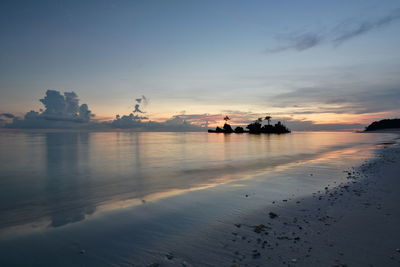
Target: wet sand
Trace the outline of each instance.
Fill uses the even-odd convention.
[[[343,170],[348,182],[333,184],[307,198],[277,199],[264,209],[252,214],[241,215],[234,222],[215,229],[204,229],[203,234],[193,235],[186,243],[178,239],[176,243],[171,242],[171,250],[165,252],[165,259],[146,263],[147,266],[310,266],[400,266],[400,161],[400,145],[383,144],[375,159],[369,160],[357,168]]]
[[[387,149],[376,161],[362,165],[359,169],[347,171],[349,182],[326,188],[324,192],[317,193],[310,199],[291,200],[286,203],[282,201],[276,202],[276,208],[248,218],[240,223],[244,225],[233,232],[233,242],[239,244],[232,246],[234,255],[232,262],[238,265],[263,266],[271,264],[277,266],[400,266],[400,211],[399,207],[400,199],[400,151],[398,147]]]

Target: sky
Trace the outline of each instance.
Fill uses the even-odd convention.
[[[39,101],[48,89],[64,92],[74,91],[79,96],[81,103],[87,103],[98,120],[105,120],[132,112],[137,97],[143,95],[150,99],[145,115],[155,121],[167,120],[178,114],[183,114],[198,124],[207,119],[216,123],[225,115],[230,115],[234,123],[246,122],[265,114],[288,122],[300,129],[346,129],[357,128],[378,119],[400,117],[400,1],[365,0],[353,1],[292,1],[182,0],[114,1],[110,0],[82,1],[4,1],[0,1],[0,113],[21,115],[30,110],[38,110],[43,107]]]

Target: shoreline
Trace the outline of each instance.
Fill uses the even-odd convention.
[[[326,187],[324,192],[317,192],[310,198],[303,200],[294,200],[286,205],[276,204],[276,208],[268,212],[247,218],[245,224],[253,226],[248,229],[238,230],[236,235],[252,240],[256,240],[257,245],[250,245],[239,238],[236,240],[243,244],[244,251],[251,249],[251,253],[247,255],[237,250],[232,263],[240,266],[242,262],[262,266],[260,259],[263,253],[266,257],[264,263],[276,266],[398,266],[400,262],[400,232],[397,227],[400,223],[400,213],[397,206],[400,200],[400,185],[396,175],[400,172],[400,146],[395,146],[381,151],[377,154],[375,159],[347,172],[348,183],[342,183],[335,187]]]
[[[400,170],[400,144],[387,143],[378,148],[374,157],[367,160],[359,166],[344,171],[348,182],[336,183],[308,197],[277,200],[257,212],[238,215],[235,222],[226,224],[218,229],[206,229],[200,234],[195,234],[188,243],[174,244],[170,251],[164,252],[165,258],[160,261],[161,254],[151,262],[147,261],[138,266],[205,266],[324,266],[400,266],[400,229],[400,210],[397,205],[400,201],[400,180],[396,178]]]

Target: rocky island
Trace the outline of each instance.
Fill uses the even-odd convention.
[[[261,134],[282,134],[292,132],[288,128],[279,121],[273,125],[271,123],[271,116],[266,116],[264,119],[268,122],[264,126],[262,123],[264,118],[258,118],[255,122],[251,123],[246,126],[247,131],[242,127],[239,126],[234,129],[227,123],[230,119],[227,115],[224,119],[225,123],[222,128],[218,127],[214,130],[208,130],[209,133],[237,133],[242,134],[240,133]]]

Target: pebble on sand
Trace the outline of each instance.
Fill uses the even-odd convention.
[[[271,219],[278,217],[278,215],[277,214],[273,212],[269,212],[269,215]]]

